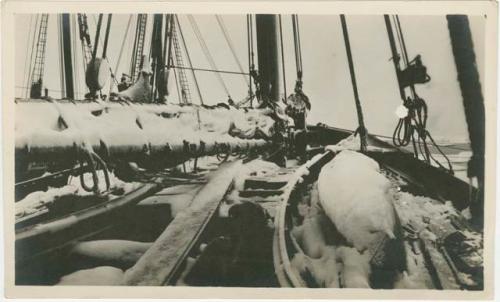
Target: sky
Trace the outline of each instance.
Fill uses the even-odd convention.
[[[310,98],[312,106],[308,119],[309,123],[321,122],[336,127],[355,129],[357,124],[353,93],[339,17],[335,15],[327,16],[299,15],[303,68],[303,90]],[[419,53],[432,79],[430,83],[417,86],[417,92],[427,103],[429,110],[428,129],[434,137],[462,141],[468,139],[467,129],[459,86],[445,16],[400,16],[401,23],[410,59]],[[395,110],[401,103],[383,16],[357,16],[347,16],[347,21],[360,98],[367,128],[370,133],[391,136],[397,121]],[[128,73],[135,29],[135,15],[131,20],[130,30],[125,34],[130,15],[113,15],[108,50],[108,60],[118,78],[124,73]],[[28,64],[32,49],[31,42],[36,15],[17,15],[15,21],[16,41],[16,97],[24,97],[26,93],[26,79]],[[214,15],[195,15],[194,17],[219,70],[239,71],[238,66],[228,47]],[[44,83],[52,97],[60,98],[61,83],[57,15],[50,15],[47,43]],[[246,17],[242,15],[221,15],[243,67],[248,70]],[[287,93],[293,92],[296,75],[291,16],[282,15]],[[227,100],[227,95],[214,73],[196,72],[204,103],[211,104]],[[188,46],[194,68],[210,68],[186,15],[178,15]],[[485,22],[482,16],[469,16],[479,73],[482,78],[484,70],[484,36]],[[223,74],[223,78],[233,99],[237,102],[247,95],[248,88],[243,76]],[[75,65],[77,98],[82,98],[85,90],[81,47],[77,39]],[[89,15],[90,34],[93,40],[98,15]],[[169,97],[169,102],[178,103],[176,90]],[[121,61],[117,64],[124,36],[126,36]],[[192,87],[193,102],[199,103],[194,86]],[[149,49],[150,38],[146,36],[146,49]],[[148,25],[151,29],[152,16],[148,17]],[[188,78],[192,82],[191,74],[187,72]],[[109,85],[102,90],[109,91]],[[78,29],[73,25],[76,34]],[[75,16],[72,24],[76,24]]]

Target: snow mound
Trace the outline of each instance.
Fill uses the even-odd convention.
[[[151,247],[152,243],[123,240],[97,240],[93,241],[79,242],[72,248],[71,253],[73,257],[93,259],[93,261],[109,263],[117,263],[121,267],[130,267],[137,262],[142,255]]]
[[[351,288],[370,288],[369,277],[371,272],[370,265],[370,257],[368,253],[360,254],[356,249],[348,247],[342,246],[336,249],[337,256],[343,265],[342,274],[342,279],[344,287]]]
[[[309,275],[313,277],[315,282],[319,287],[326,288],[339,288],[338,271],[338,266],[336,254],[334,247],[328,247],[322,254],[321,258],[315,259],[309,257],[301,253],[295,254],[291,261],[292,268],[298,273],[303,276]]]
[[[312,258],[321,258],[324,252],[326,245],[326,241],[325,236],[322,230],[321,217],[320,215],[315,215],[310,217],[306,217],[303,222],[302,225],[294,227],[292,231],[292,234],[296,239],[298,243],[302,248],[307,255]]]
[[[345,150],[351,150],[356,151],[360,150],[360,148],[361,140],[360,135],[355,135],[353,134],[334,145],[332,145],[326,146],[325,149],[336,153]],[[393,150],[390,149],[373,146],[368,144],[367,149],[367,151],[384,152],[388,152]]]
[[[94,193],[85,191],[81,185],[80,178],[70,176],[67,185],[59,188],[50,188],[46,191],[36,191],[29,194],[19,201],[15,203],[15,212],[16,218],[27,216],[41,210],[61,197],[69,195],[84,196],[91,195]],[[115,176],[112,172],[108,172],[110,183],[110,190],[122,189],[125,194],[138,188],[141,184],[137,182],[124,182]],[[105,188],[105,179],[103,170],[96,171],[98,178],[98,186],[101,190]],[[84,173],[84,179],[86,184],[92,184],[92,173]],[[109,199],[115,196],[110,194]]]
[[[254,109],[250,110],[224,109],[208,109],[197,106],[183,106],[171,105],[108,103],[101,102],[85,103],[43,102],[39,103],[29,102],[21,102],[16,104],[16,119],[15,124],[16,138],[16,148],[20,149],[36,147],[63,147],[72,148],[74,144],[99,148],[101,143],[110,148],[115,147],[127,147],[142,148],[146,145],[163,147],[167,143],[173,148],[177,146],[183,147],[183,140],[193,143],[199,143],[202,139],[207,145],[222,144],[228,144],[246,147],[247,143],[262,144],[274,134],[274,121],[266,110]]]
[[[335,225],[338,230],[358,251],[362,251],[372,246],[380,237],[380,233],[384,233],[391,238],[395,237],[393,233],[395,222],[394,209],[391,201],[392,197],[388,192],[391,186],[390,181],[380,172],[378,163],[372,159],[360,153],[348,150],[343,150],[335,158],[322,168],[318,181],[318,186],[320,203],[327,215]]]
[[[399,192],[395,195],[394,202],[402,225],[410,224],[414,226],[417,230],[421,230],[427,227],[430,221],[440,221],[448,219],[449,216],[459,216],[459,214],[450,201],[442,203],[428,197],[420,196],[416,196],[406,192]]]
[[[62,277],[56,285],[66,285],[103,286],[107,285],[109,286],[122,284],[124,274],[122,270],[114,267],[108,266],[95,267],[97,268],[81,270],[75,272]]]

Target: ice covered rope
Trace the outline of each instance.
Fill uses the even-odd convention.
[[[334,159],[322,168],[318,181],[319,196],[320,202],[326,214],[335,225],[338,231],[360,252],[371,247],[381,239],[381,234],[386,234],[390,239],[395,237],[393,231],[395,223],[394,210],[389,192],[390,182],[379,170],[379,164],[372,159],[360,153],[348,150],[343,150]]]

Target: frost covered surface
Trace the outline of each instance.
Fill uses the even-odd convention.
[[[395,206],[402,224],[404,225],[409,223],[416,227],[419,231],[428,226],[431,220],[438,221],[448,219],[449,216],[458,216],[459,214],[453,206],[451,202],[442,203],[428,197],[422,196],[416,196],[406,192],[399,192],[393,196],[395,196],[394,201]]]
[[[395,196],[394,203],[402,223],[403,224],[411,225],[420,236],[431,242],[436,242],[438,238],[443,239],[448,235],[457,231],[452,225],[451,219],[458,217],[461,215],[453,206],[451,202],[442,203],[427,197],[417,196],[404,192],[398,192]],[[461,230],[460,232],[464,237],[463,246],[472,249],[476,253],[468,253],[461,258],[466,258],[469,263],[474,263],[474,265],[481,266],[483,262],[483,237],[481,233],[468,230]],[[468,285],[474,285],[474,281],[472,281],[470,275],[459,272],[458,277],[460,281]],[[438,252],[434,250],[430,252],[434,254],[436,259],[441,259],[442,257]],[[419,278],[419,274],[409,274],[409,278]],[[443,266],[446,266],[443,259]]]
[[[101,141],[109,147],[122,146],[132,146],[141,147],[146,144],[154,146],[163,146],[167,143],[174,145],[182,144],[183,140],[198,142],[202,139],[206,144],[221,143],[244,144],[249,140],[259,143],[263,143],[260,139],[272,136],[274,121],[267,115],[267,111],[255,109],[246,111],[234,109],[214,109],[210,110],[199,107],[182,107],[174,105],[146,105],[110,103],[87,103],[81,104],[49,102],[38,103],[28,102],[16,103],[16,116],[21,117],[15,120],[16,142],[16,148],[46,147],[61,146],[70,147],[75,143],[79,145],[98,146]]]
[[[121,267],[130,267],[137,262],[138,259],[151,247],[152,243],[123,240],[96,240],[94,241],[86,241],[77,243],[71,250],[70,254],[74,257],[78,257],[87,259],[91,259],[100,263],[112,263],[120,266]]]
[[[299,247],[291,260],[292,269],[306,280],[308,276],[312,277],[317,286],[326,287],[369,288],[371,271],[371,247],[380,242],[381,236],[394,237],[395,217],[396,212],[404,226],[410,225],[421,239],[426,242],[425,249],[433,259],[426,261],[421,245],[412,246],[413,240],[408,237],[405,241],[407,270],[398,274],[393,284],[394,288],[421,289],[436,287],[428,269],[430,260],[437,271],[442,285],[448,289],[459,289],[458,284],[450,267],[440,250],[436,246],[437,239],[456,231],[450,219],[461,216],[450,202],[442,203],[427,197],[417,196],[396,190],[399,181],[385,177],[376,161],[360,153],[349,150],[342,150],[327,164],[322,168],[317,182],[309,189],[310,201],[298,206],[298,214],[303,217],[300,225],[295,225],[291,232],[292,238]],[[461,231],[465,237],[464,244],[479,252],[466,256],[468,263],[482,265],[482,234],[470,231]],[[458,278],[462,284],[477,285],[477,281],[471,275],[459,273]],[[336,230],[330,228],[321,220],[329,218],[334,224]],[[339,232],[347,242],[342,239],[332,234]],[[334,276],[330,274],[338,274],[338,281]]]
[[[235,182],[234,186],[235,190],[243,190],[244,188],[245,180],[250,177],[268,177],[276,175],[280,169],[280,167],[274,163],[258,159],[245,163],[238,172],[238,173],[235,177],[234,182]]]
[[[124,275],[122,270],[111,266],[103,266],[94,268],[82,270],[63,276],[57,284],[58,285],[67,285],[100,286],[104,286],[121,285],[123,280],[123,275]]]
[[[360,153],[348,150],[343,150],[335,158],[323,167],[320,173],[318,181],[319,197],[320,202],[327,215],[335,225],[341,234],[360,251],[370,247],[379,239],[381,233],[387,234],[390,238],[394,238],[393,230],[395,223],[394,211],[391,200],[392,196],[389,192],[391,185],[390,181],[381,173],[377,162],[370,158]]]
[[[324,225],[320,222],[325,216],[321,214],[312,214],[305,218],[304,222],[301,226],[297,226],[291,231],[293,235],[303,252],[296,253],[291,261],[292,268],[297,273],[303,276],[311,275],[314,279],[315,284],[320,287],[337,288],[341,286],[349,288],[370,288],[369,277],[371,272],[370,267],[370,256],[368,252],[360,253],[354,248],[340,245],[336,246],[330,245],[326,242]]]
[[[24,216],[32,214],[45,208],[60,197],[72,195],[75,196],[87,196],[95,193],[85,191],[81,185],[79,177],[70,177],[67,185],[59,188],[50,188],[46,191],[37,191],[29,194],[21,200],[15,203],[15,210],[16,218],[24,217]],[[110,186],[111,184],[110,190],[122,189],[125,194],[138,188],[141,184],[137,182],[128,183],[122,181],[111,172],[109,172]],[[99,180],[99,188],[104,191],[105,187],[104,172],[100,170],[96,172]],[[92,173],[84,173],[84,179],[87,184],[92,184]],[[108,198],[112,198],[116,196],[110,194]]]
[[[242,166],[234,177],[233,189],[231,190],[224,200],[219,209],[219,217],[227,217],[229,209],[235,204],[238,204],[242,202],[257,202],[273,217],[275,216],[277,205],[283,200],[283,196],[279,194],[264,197],[260,196],[244,197],[240,196],[240,191],[245,190],[245,183],[248,178],[263,178],[267,181],[279,180],[280,181],[287,180],[290,175],[284,172],[279,166],[274,163],[266,161],[260,159],[256,159],[247,163]]]
[[[300,253],[295,254],[291,261],[292,268],[296,270],[299,274],[305,274],[310,273],[313,277],[315,282],[319,287],[328,288],[339,288],[338,271],[338,267],[336,253],[334,247],[327,247],[324,251],[320,258],[315,259],[307,256],[307,255]]]
[[[356,135],[356,136],[353,134],[334,145],[332,145],[326,146],[325,149],[328,150],[335,152],[339,152],[343,150],[351,150],[356,151],[360,150],[360,146],[361,140],[360,135]],[[389,149],[380,147],[373,146],[369,144],[368,143],[367,150],[367,151],[386,152],[394,151],[393,149]]]

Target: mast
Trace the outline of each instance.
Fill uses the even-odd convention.
[[[137,17],[137,21],[135,37],[133,49],[132,60],[130,66],[130,76],[133,82],[137,81],[142,65],[142,59],[144,48],[148,14],[139,14]]]
[[[69,99],[74,99],[74,87],[73,76],[72,53],[71,33],[70,14],[62,14],[61,17],[62,39],[62,43],[63,61],[64,74],[65,92],[65,97]]]
[[[153,29],[151,40],[151,50],[152,68],[153,74],[152,79],[152,89],[153,103],[157,100],[159,81],[161,83],[160,74],[164,66],[162,55],[163,48],[162,44],[163,14],[154,14]]]
[[[467,174],[469,178],[477,177],[479,192],[474,203],[470,204],[471,213],[475,221],[482,224],[484,207],[484,166],[485,162],[484,158],[485,154],[485,113],[484,102],[479,77],[468,18],[466,15],[448,15],[447,19],[453,53],[457,70],[459,84],[460,86],[471,146],[473,155],[469,161]]]
[[[256,17],[257,44],[258,58],[258,64],[261,94],[264,102],[277,102],[280,100],[279,65],[278,40],[277,19],[277,15],[261,14],[257,14]]]

